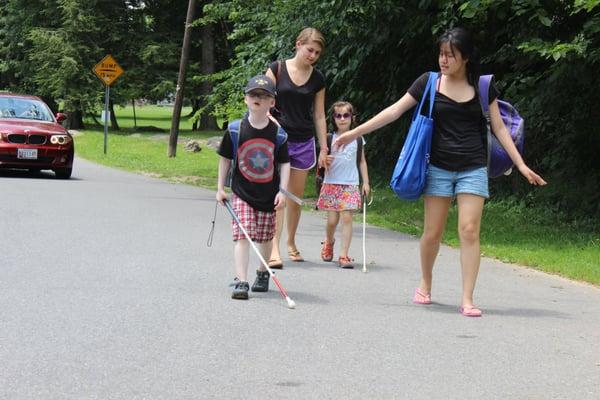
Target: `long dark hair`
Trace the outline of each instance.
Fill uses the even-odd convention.
[[[477,87],[480,74],[480,66],[479,53],[475,45],[471,35],[468,31],[460,27],[456,27],[448,30],[439,37],[437,43],[438,47],[445,43],[449,44],[452,51],[457,50],[461,53],[462,57],[468,59],[466,66],[467,74],[467,80],[472,86]]]

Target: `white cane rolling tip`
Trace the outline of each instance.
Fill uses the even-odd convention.
[[[288,308],[293,309],[297,308],[296,307],[296,303],[290,298],[288,297],[286,298],[287,302]]]

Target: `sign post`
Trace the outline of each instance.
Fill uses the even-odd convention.
[[[94,72],[98,78],[102,81],[105,86],[105,98],[104,121],[104,154],[108,153],[107,152],[108,122],[110,118],[109,113],[109,106],[110,86],[121,76],[124,71],[112,56],[109,54],[102,59],[93,69]]]

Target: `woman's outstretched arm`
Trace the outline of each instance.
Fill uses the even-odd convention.
[[[355,140],[360,136],[367,134],[389,124],[399,118],[408,110],[415,106],[418,102],[408,93],[407,93],[395,103],[380,112],[366,122],[347,132],[337,137],[331,147],[347,144]]]

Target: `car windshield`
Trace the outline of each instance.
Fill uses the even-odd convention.
[[[16,118],[21,119],[26,119],[44,121],[53,121],[53,117],[45,104],[39,100],[22,98],[8,97],[0,97],[0,119]]]

